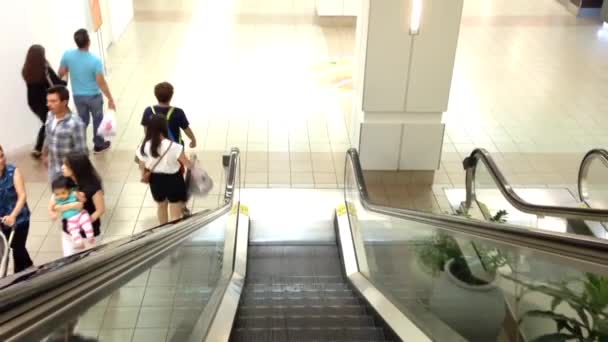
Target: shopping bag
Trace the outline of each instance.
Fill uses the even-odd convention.
[[[117,124],[116,115],[113,110],[107,110],[104,114],[103,119],[98,129],[97,134],[98,135],[108,140],[117,135]]]
[[[189,195],[193,195],[204,196],[208,195],[213,188],[214,184],[212,178],[208,174],[202,167],[200,162],[194,154],[190,158],[191,162],[191,166],[188,170],[186,176],[186,182],[188,187],[188,191]]]

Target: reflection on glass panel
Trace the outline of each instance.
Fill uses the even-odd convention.
[[[358,250],[358,259],[363,260],[362,272],[411,320],[435,341],[478,341],[482,342],[525,341],[604,341],[608,336],[608,279],[594,269],[590,271],[589,265],[532,250],[474,238],[446,230],[441,227],[373,213],[362,207],[353,183],[347,184],[346,199],[355,239],[361,240],[364,247]],[[347,176],[347,182],[354,181]]]
[[[184,341],[189,337],[223,273],[223,261],[225,233],[229,217],[225,216],[218,219],[199,231],[162,260],[72,320],[66,320],[63,325],[43,340],[45,341]]]
[[[589,166],[586,179],[587,203],[590,207],[600,209],[608,209],[608,166],[605,160],[598,158],[592,161]]]

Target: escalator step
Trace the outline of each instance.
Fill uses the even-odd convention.
[[[241,306],[239,309],[239,315],[248,316],[260,315],[261,316],[274,316],[287,315],[289,314],[298,316],[305,315],[321,316],[326,315],[330,316],[335,315],[363,315],[367,313],[365,306],[361,305],[328,306],[318,305],[320,306]]]
[[[253,328],[266,329],[287,328],[310,329],[350,328],[371,327],[375,326],[373,317],[365,315],[344,316],[313,316],[309,315],[303,316],[296,316],[292,315],[286,316],[244,316],[240,315],[237,319],[235,327],[240,328]]]
[[[354,297],[352,290],[297,290],[289,291],[266,288],[251,289],[247,288],[243,294],[245,297],[268,298],[278,298],[282,297],[289,298],[289,297],[296,298],[336,298],[347,298]]]
[[[314,341],[323,342],[330,341],[375,342],[386,341],[382,329],[378,328],[342,328],[320,329],[301,329],[297,328],[281,329],[267,329],[237,328],[233,333],[231,341],[236,342],[272,341],[277,342],[289,341],[291,342],[300,341],[305,342]]]
[[[296,298],[265,298],[244,296],[242,299],[241,304],[245,306],[325,306],[333,306],[356,305],[361,304],[360,300],[354,297],[344,298],[306,298],[302,297]]]

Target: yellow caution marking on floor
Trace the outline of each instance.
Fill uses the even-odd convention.
[[[350,214],[352,216],[356,216],[356,210],[355,206],[351,203],[348,203],[347,205],[343,204],[338,205],[336,208],[337,217],[338,216],[342,216],[348,214]]]

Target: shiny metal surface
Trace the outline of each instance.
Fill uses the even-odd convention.
[[[588,179],[590,168],[594,161],[598,161],[608,168],[608,151],[604,149],[593,149],[588,152],[584,157],[580,165],[578,177],[578,186],[579,196],[580,200],[590,206],[592,206],[590,202],[592,201],[589,188]]]
[[[231,150],[224,205],[213,211],[201,213],[180,221],[151,229],[111,244],[111,249],[104,245],[39,267],[38,270],[0,281],[0,340],[16,340],[40,330],[56,328],[58,320],[65,325],[65,317],[69,317],[74,311],[82,310],[104,297],[148,267],[169,254],[201,228],[230,212],[239,187],[239,152],[237,148]],[[232,250],[227,257],[233,259]]]
[[[416,210],[391,208],[372,204],[369,200],[363,174],[356,149],[350,149],[347,153],[347,162],[351,164],[355,179],[355,182],[361,203],[364,208],[372,212],[404,219],[411,221],[433,225],[443,230],[455,232],[502,243],[533,249],[540,252],[574,258],[578,260],[587,262],[591,268],[600,267],[599,273],[606,271],[602,266],[608,264],[608,242],[594,238],[544,231],[523,227],[474,220],[448,215],[440,215]]]
[[[363,242],[359,235],[360,245],[359,249],[356,248],[355,239],[352,229],[353,224],[356,223],[356,219],[350,219],[349,215],[345,206],[339,207],[336,211],[336,221],[341,254],[345,269],[345,272],[351,283],[380,316],[385,322],[397,335],[403,341],[411,340],[416,341],[432,341],[419,329],[372,284],[366,277],[370,275],[367,269],[367,259]],[[362,262],[368,274],[362,274],[359,269]]]
[[[349,276],[350,281],[365,299],[376,311],[380,316],[403,341],[418,341],[416,342],[432,341],[426,334],[415,325],[363,275],[358,272]]]
[[[591,208],[571,207],[564,207],[534,204],[526,201],[518,195],[502,173],[488,152],[483,149],[476,149],[463,162],[466,172],[466,178],[465,182],[467,193],[465,204],[465,208],[468,210],[476,199],[475,188],[475,181],[477,166],[480,161],[487,169],[499,190],[512,206],[523,212],[543,216],[547,216],[560,217],[581,220],[585,220],[604,221],[608,220],[608,210]]]
[[[4,235],[0,231],[0,258],[1,256],[0,263],[0,278],[2,278],[6,276],[8,269],[9,254],[10,250],[8,243]]]
[[[247,268],[247,254],[249,239],[249,224],[250,220],[248,210],[241,210],[240,202],[235,207],[237,212],[236,219],[237,226],[235,230],[236,234],[236,242],[233,256],[234,266],[230,279],[218,305],[207,317],[212,317],[212,322],[209,327],[208,332],[204,339],[204,341],[217,342],[228,341],[230,337],[231,331],[238,309],[239,303],[245,280]],[[203,341],[198,335],[191,337],[190,342],[194,342]]]
[[[339,244],[346,275],[348,278],[351,275],[359,272],[358,261],[365,258],[365,253],[357,254],[355,247],[351,230],[351,226],[348,215],[345,209],[343,211],[339,209],[336,212],[336,228],[338,232],[338,239]]]

